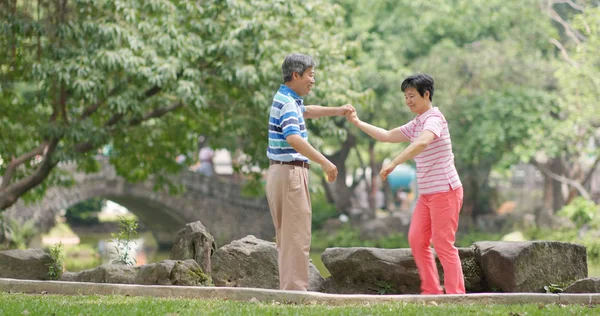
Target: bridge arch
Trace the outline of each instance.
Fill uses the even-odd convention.
[[[61,210],[91,198],[102,197],[120,204],[138,217],[141,223],[148,226],[160,244],[166,246],[172,243],[175,233],[187,223],[200,220],[212,233],[219,245],[252,234],[262,239],[271,240],[275,235],[266,198],[249,198],[241,195],[241,186],[227,179],[218,177],[207,177],[187,170],[173,176],[174,181],[183,185],[185,192],[175,196],[166,192],[153,190],[155,182],[152,178],[138,183],[130,183],[118,175],[112,166],[107,161],[101,161],[101,168],[99,172],[88,174],[76,171],[76,165],[65,165],[59,167],[71,173],[76,183],[70,187],[53,187],[48,189],[44,198],[36,203],[29,204],[19,201],[4,212],[5,216],[16,219],[21,222],[32,219],[40,232],[46,232],[55,225],[56,214]]]

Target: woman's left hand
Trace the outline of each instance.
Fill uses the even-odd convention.
[[[383,167],[379,174],[381,177],[383,181],[385,181],[388,175],[395,169],[396,165],[394,165],[393,163],[388,165],[384,167]]]

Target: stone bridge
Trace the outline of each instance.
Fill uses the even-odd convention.
[[[39,230],[44,233],[55,225],[56,214],[61,210],[91,198],[100,197],[113,201],[127,208],[138,217],[140,222],[150,229],[160,245],[167,246],[173,242],[174,233],[183,228],[186,223],[200,220],[210,231],[220,245],[250,234],[265,240],[272,240],[275,235],[266,198],[249,198],[241,195],[241,186],[228,179],[219,177],[207,177],[186,170],[172,177],[175,182],[183,185],[185,192],[176,196],[164,191],[154,191],[155,180],[151,179],[137,183],[130,183],[116,174],[115,170],[108,162],[101,160],[101,171],[88,174],[76,171],[76,164],[66,165],[58,167],[74,175],[75,183],[72,187],[53,187],[48,189],[44,199],[34,204],[27,204],[20,200],[4,212],[5,216],[21,221],[33,220]]]

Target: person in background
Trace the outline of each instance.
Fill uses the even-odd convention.
[[[214,163],[213,161],[215,153],[213,149],[208,145],[205,136],[200,136],[198,139],[198,143],[199,151],[198,155],[199,161],[199,165],[196,171],[205,175],[206,176],[213,176],[215,172],[214,167]]]

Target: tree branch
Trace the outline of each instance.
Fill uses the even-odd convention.
[[[132,119],[127,126],[132,127],[138,125],[143,122],[152,118],[158,118],[163,116],[178,109],[178,108],[183,107],[183,102],[176,102],[165,108],[158,108],[151,111],[147,113],[140,119]],[[83,142],[75,145],[74,147],[76,152],[83,153],[88,151],[94,148],[93,144],[89,142]],[[116,113],[104,126],[111,126],[117,123],[123,116],[122,114],[119,114],[118,120],[114,118],[118,115]],[[115,130],[113,129],[110,133],[114,134]]]
[[[179,101],[172,104],[165,108],[157,108],[150,112],[145,114],[141,119],[135,118],[130,121],[129,126],[134,126],[139,124],[144,121],[148,120],[152,118],[156,118],[164,116],[164,115],[177,109],[183,107],[183,103]]]
[[[582,41],[586,39],[582,34],[575,30],[573,30],[571,26],[554,10],[553,5],[557,2],[555,1],[549,1],[547,8],[550,18],[551,18],[555,21],[561,24],[565,30],[566,33],[575,43],[580,44],[581,42]]]
[[[570,58],[566,49],[559,41],[553,38],[549,39],[549,43],[550,42],[556,46],[561,52],[563,59],[568,62],[573,66],[576,68],[579,68],[579,64]]]
[[[585,187],[587,184],[591,179],[593,174],[600,163],[600,154],[596,159],[592,166],[588,172],[582,183]]]
[[[57,139],[52,139],[48,144],[43,151],[44,156],[37,169],[30,175],[17,181],[17,182],[0,190],[0,196],[3,196],[0,200],[0,209],[6,209],[17,201],[19,197],[42,182],[56,165],[58,163],[52,161],[52,156],[57,147],[59,140]]]
[[[357,179],[353,179],[353,184],[352,184],[350,189],[353,191],[360,182],[366,179],[366,167],[364,162],[357,147],[354,147],[356,151],[360,165],[363,171],[361,176]],[[371,191],[371,187],[368,182],[369,181],[365,181],[367,188],[368,191]]]
[[[562,3],[566,3],[574,9],[579,11],[583,12],[585,8],[583,6],[573,2],[572,0],[554,0],[553,3],[555,4]]]
[[[5,173],[2,179],[2,182],[0,186],[0,189],[7,187],[11,182],[14,171],[20,165],[24,163],[34,157],[43,153],[44,149],[49,144],[46,142],[44,142],[36,148],[24,154],[19,157],[12,160],[8,165]]]
[[[591,199],[590,195],[584,187],[578,182],[560,175],[554,173],[544,166],[538,163],[534,159],[530,162],[539,169],[543,173],[547,176],[555,180],[573,187],[579,192],[581,196],[588,200]]]

